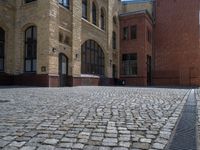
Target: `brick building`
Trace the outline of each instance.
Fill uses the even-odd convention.
[[[99,85],[113,85],[116,79],[125,80],[127,85],[200,85],[200,71],[199,27],[199,0],[138,0],[122,2],[119,0],[14,0],[2,0],[0,3],[0,85],[14,85],[53,86]]]
[[[113,73],[117,79],[118,75],[119,37],[119,27],[118,14],[121,2],[117,0],[44,0],[1,0],[0,3],[0,84],[34,85],[37,86],[63,86],[86,85],[108,85],[112,84]],[[113,51],[113,44],[112,42],[113,34],[115,34],[115,41],[116,45]],[[115,73],[111,72],[114,67]],[[116,22],[113,23],[113,17]]]
[[[156,14],[154,32],[154,61],[155,59],[154,66],[155,64],[154,73],[154,84],[159,85],[184,85],[188,86],[193,85],[200,85],[200,54],[199,39],[200,35],[199,28],[199,22],[200,0],[157,0],[156,3]]]
[[[134,68],[131,64],[134,59],[137,59],[137,67],[132,72],[128,72],[127,76],[124,76],[124,70],[131,70],[130,66],[129,69],[123,67],[123,63],[121,65],[120,78],[125,80],[127,85],[146,85],[150,84],[155,85],[165,85],[198,86],[200,85],[200,65],[199,26],[199,22],[200,0],[194,0],[191,1],[187,0],[136,0],[134,1],[124,2],[122,11],[120,16],[121,38],[120,50],[121,54],[120,62],[121,60],[123,62],[123,57],[124,53],[132,54],[137,54],[139,57],[127,61],[127,63]],[[130,37],[131,27],[134,23],[137,27],[137,39],[131,40],[129,36],[127,40],[123,39],[127,31],[123,27],[129,27],[128,33]],[[148,21],[148,27],[147,27],[143,18]],[[149,44],[146,39],[151,39]]]

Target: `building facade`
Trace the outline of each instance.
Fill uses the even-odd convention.
[[[185,0],[156,0],[156,14],[154,32],[154,55],[155,60],[154,65],[155,65],[154,72],[154,85],[170,85],[193,86],[200,86],[200,47],[199,43],[200,39],[200,34],[199,30],[200,24],[199,22],[200,2],[199,0],[191,0],[193,1]]]
[[[5,1],[0,1],[0,39],[1,47],[0,72],[0,84],[34,85],[37,86],[64,86],[87,85],[108,85],[112,84],[113,74],[118,79],[118,69],[119,63],[118,59],[119,53],[119,27],[118,14],[120,6],[120,1],[116,0],[103,0],[99,1],[95,0],[16,0],[7,0]],[[115,41],[116,45],[113,50],[113,34],[115,34]],[[113,18],[115,18],[115,22],[113,24]],[[113,73],[113,67],[115,72]]]
[[[43,86],[55,87],[64,86],[91,85],[111,85],[124,83],[132,86],[137,85],[141,86],[152,85],[200,85],[200,72],[199,22],[199,0],[194,0],[190,2],[186,0],[139,0],[122,2],[119,0],[2,0],[0,3],[0,85],[20,85]]]

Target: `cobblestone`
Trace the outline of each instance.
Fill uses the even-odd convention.
[[[179,116],[185,103],[185,96],[188,91],[187,89],[147,88],[110,87],[83,87],[61,88],[21,88],[8,87],[10,88],[0,87],[0,99],[6,99],[10,101],[6,103],[1,103],[0,108],[0,149],[19,150],[52,150],[73,149],[96,150],[105,150],[148,149],[164,149],[169,140]]]

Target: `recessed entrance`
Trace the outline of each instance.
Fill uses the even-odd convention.
[[[59,56],[59,71],[60,81],[60,85],[61,87],[66,86],[67,86],[67,82],[68,70],[68,60],[67,56],[63,55],[65,54],[60,53]]]
[[[151,60],[151,56],[147,55],[147,85],[151,85],[152,83],[152,74],[151,69],[152,71],[151,62],[152,64]]]

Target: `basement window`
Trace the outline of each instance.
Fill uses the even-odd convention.
[[[25,0],[25,3],[28,3],[36,1],[37,0]]]

